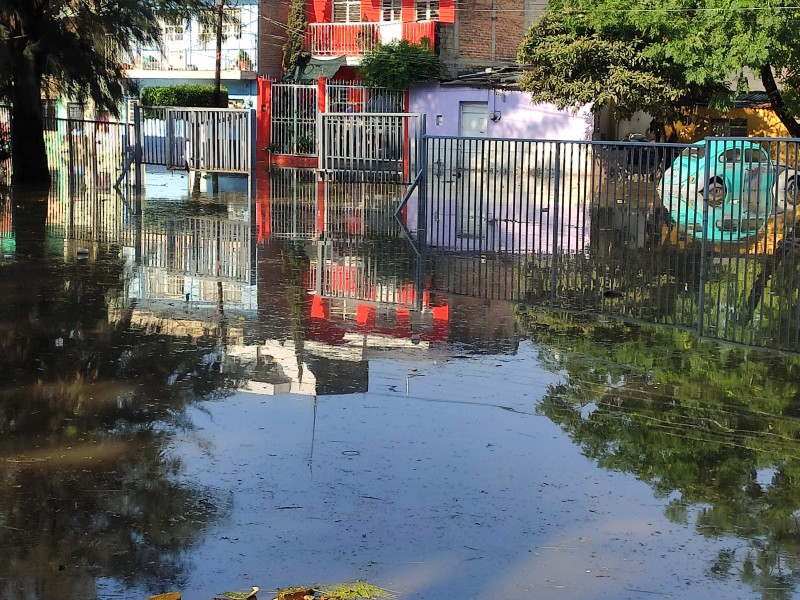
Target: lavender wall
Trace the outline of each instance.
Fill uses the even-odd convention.
[[[410,93],[410,112],[426,113],[427,131],[428,135],[455,136],[459,135],[459,102],[488,102],[488,112],[501,112],[501,118],[497,121],[488,120],[487,137],[562,140],[591,140],[594,127],[594,118],[588,106],[575,110],[561,110],[550,104],[533,104],[529,93],[514,91],[499,91],[466,87],[441,86],[437,83],[413,88]],[[441,125],[437,124],[437,115],[441,115]]]

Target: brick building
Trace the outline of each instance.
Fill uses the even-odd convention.
[[[304,45],[315,63],[322,63],[336,57],[344,58],[347,66],[354,67],[360,63],[361,56],[377,44],[403,39],[415,42],[428,38],[440,57],[443,79],[451,79],[463,74],[514,64],[518,47],[526,30],[539,16],[543,5],[533,0],[306,0],[307,23]],[[260,46],[259,55],[260,75],[278,79],[282,74],[282,47],[287,38],[286,26],[291,0],[260,0]],[[343,69],[343,75],[354,74],[354,69]]]

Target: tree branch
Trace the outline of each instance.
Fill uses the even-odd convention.
[[[790,111],[784,102],[774,77],[771,65],[766,64],[761,67],[760,72],[762,83],[771,103],[773,110],[787,129],[791,137],[800,138],[800,125],[795,116]]]

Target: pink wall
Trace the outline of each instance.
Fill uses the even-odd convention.
[[[427,114],[427,131],[428,135],[455,136],[459,135],[459,102],[488,102],[487,113],[500,112],[500,120],[488,122],[487,137],[524,139],[571,140],[591,140],[594,126],[594,118],[589,105],[575,110],[561,110],[550,104],[533,104],[528,93],[516,91],[498,91],[466,87],[441,86],[437,83],[414,87],[410,92],[410,112]],[[441,115],[441,125],[437,125],[437,115]]]

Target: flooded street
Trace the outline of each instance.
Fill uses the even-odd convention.
[[[687,329],[611,319],[608,295],[589,300],[577,277],[570,280],[574,294],[560,311],[540,307],[533,267],[497,256],[428,256],[421,283],[414,254],[401,236],[378,233],[342,216],[338,235],[314,232],[315,205],[251,201],[243,190],[187,198],[179,175],[148,181],[149,196],[140,202],[119,196],[55,195],[48,199],[1,197],[0,321],[0,599],[137,598],[178,589],[186,600],[210,600],[225,591],[259,586],[265,599],[277,588],[363,579],[407,599],[605,598],[800,598],[800,356],[700,339]],[[673,297],[647,295],[663,323],[693,302],[690,283]]]

